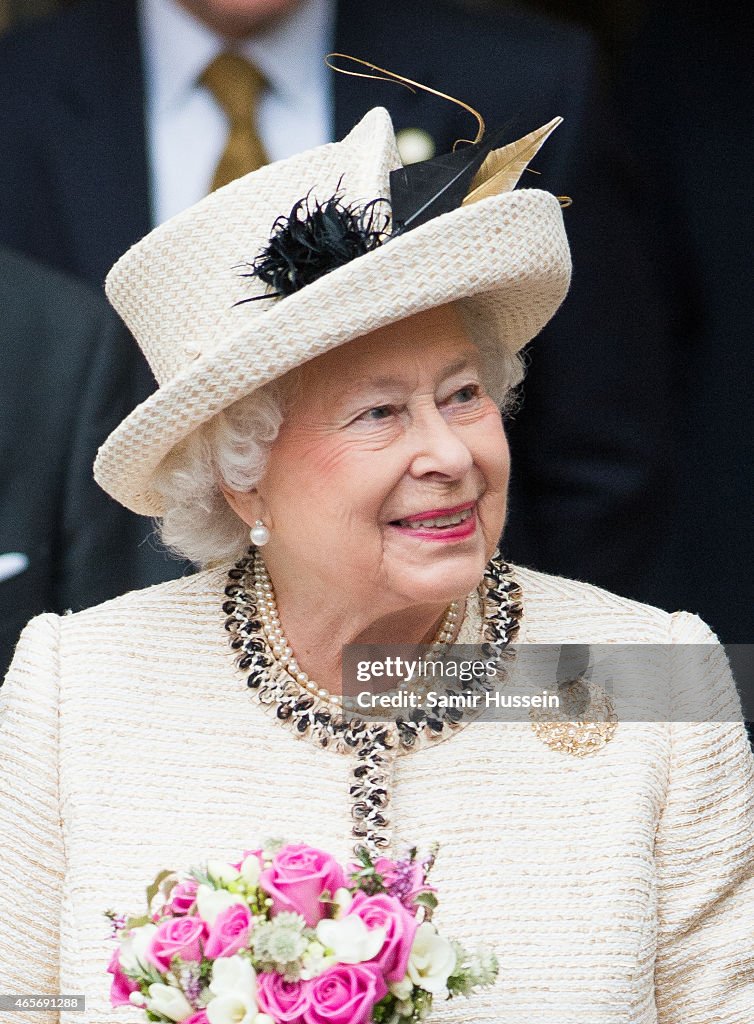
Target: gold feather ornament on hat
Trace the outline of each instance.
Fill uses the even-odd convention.
[[[520,139],[494,150],[488,154],[472,181],[470,189],[461,205],[468,205],[488,197],[513,190],[527,166],[550,135],[563,121],[563,117],[556,117],[547,124]]]

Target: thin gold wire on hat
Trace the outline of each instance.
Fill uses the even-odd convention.
[[[415,81],[390,70],[382,68],[366,60],[342,53],[334,52],[325,56],[325,64],[332,70],[350,76],[389,82],[402,85],[412,92],[418,89],[446,100],[459,106],[474,116],[478,123],[477,134],[473,140],[460,139],[455,142],[453,148],[461,142],[466,142],[473,144],[479,143],[485,134],[486,126],[482,115],[468,104],[461,100],[450,95]],[[379,73],[380,74],[368,74],[339,67],[331,61],[333,57],[348,60]]]
[[[476,145],[483,139],[486,129],[484,118],[476,109],[458,98],[399,74],[389,69],[383,68],[361,58],[338,52],[332,52],[324,58],[325,65],[335,72],[351,76],[388,82],[401,85],[413,93],[418,89],[422,91],[453,103],[470,113],[477,120],[477,131],[474,139],[457,139],[453,145],[453,151],[461,143]],[[343,68],[332,62],[334,58],[353,62],[378,74],[373,74]],[[566,208],[572,205],[573,199],[568,196],[556,196],[562,208]],[[527,167],[534,174],[540,173]]]

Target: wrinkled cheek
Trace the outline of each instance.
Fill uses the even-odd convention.
[[[510,455],[506,437],[501,429],[499,442],[486,453],[487,456],[481,467],[485,478],[486,490],[479,507],[480,521],[487,551],[490,557],[498,542],[504,526],[507,508],[507,499],[510,476]]]
[[[326,431],[308,430],[287,434],[280,433],[279,441],[273,445],[271,457],[281,468],[285,467],[284,478],[289,480],[291,475],[307,480],[312,487],[324,486],[352,473],[352,463],[358,463],[358,459],[354,459],[354,446],[341,436]]]
[[[487,444],[482,468],[487,481],[490,492],[496,496],[500,495],[504,506],[507,495],[511,469],[510,456],[510,451],[505,433],[501,426],[492,444]]]

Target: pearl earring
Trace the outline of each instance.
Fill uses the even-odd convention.
[[[262,520],[258,519],[250,531],[249,535],[252,542],[256,547],[260,547],[264,545],[269,541],[270,535],[270,531],[269,530]]]

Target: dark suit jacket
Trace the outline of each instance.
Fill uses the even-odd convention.
[[[543,177],[527,176],[527,183],[574,196],[574,206],[565,213],[575,262],[572,291],[562,311],[534,347],[524,406],[511,427],[514,473],[505,539],[508,554],[522,563],[592,581],[634,596],[644,596],[665,527],[663,513],[672,443],[667,372],[667,317],[640,217],[643,196],[602,108],[594,43],[583,31],[528,14],[472,15],[436,0],[344,0],[338,11],[335,46],[460,97],[480,109],[491,126],[509,122],[513,138],[562,113],[566,120],[535,161]],[[100,284],[113,261],[151,226],[140,51],[134,0],[90,0],[80,6],[0,39],[0,240]],[[420,126],[430,132],[441,152],[469,133],[471,117],[445,101],[398,87],[336,75],[334,81],[336,135],[343,136],[369,107],[382,103],[390,109],[397,129]]]
[[[27,569],[0,582],[0,682],[23,625],[36,612],[75,610],[112,597],[123,590],[169,578],[180,569],[148,539],[153,531],[151,521],[131,515],[115,503],[94,483],[90,467],[98,446],[133,404],[136,391],[148,389],[132,340],[105,300],[87,286],[0,248],[0,380],[11,400],[0,401],[0,554],[15,552],[28,558]]]

